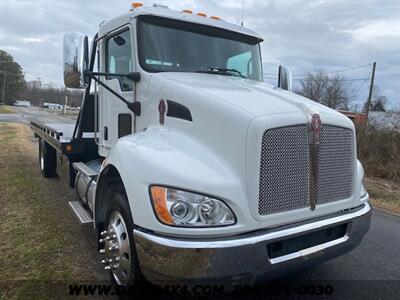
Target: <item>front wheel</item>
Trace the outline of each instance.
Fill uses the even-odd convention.
[[[143,276],[140,270],[137,256],[133,238],[133,220],[129,208],[127,198],[124,192],[119,191],[112,193],[111,200],[107,215],[107,228],[101,235],[100,243],[104,243],[104,251],[106,258],[101,262],[105,265],[105,269],[110,271],[111,280],[117,285],[122,286],[138,286],[143,283]]]

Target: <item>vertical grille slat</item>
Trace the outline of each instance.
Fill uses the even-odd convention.
[[[262,142],[260,169],[259,194],[258,211],[260,215],[265,215],[293,210],[309,206],[310,193],[309,189],[310,171],[310,162],[309,133],[308,124],[270,129],[264,132]],[[317,205],[348,198],[352,196],[354,166],[352,130],[339,127],[324,125],[321,131],[321,140],[317,152],[316,199]]]

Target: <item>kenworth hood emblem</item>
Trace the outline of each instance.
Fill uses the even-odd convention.
[[[322,125],[319,113],[315,113],[311,115],[310,128],[310,172],[309,189],[310,195],[309,204],[312,211],[316,208],[316,190],[317,180],[318,160],[317,155],[318,157],[318,146],[320,142],[320,136]]]
[[[320,142],[320,136],[322,124],[321,121],[319,114],[313,114],[312,117],[310,124],[312,137],[311,136],[312,141],[311,142],[316,145],[318,145]]]

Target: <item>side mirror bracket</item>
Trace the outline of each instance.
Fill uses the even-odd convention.
[[[136,72],[135,73],[123,74],[119,74],[100,72],[92,72],[86,71],[84,74],[85,77],[92,79],[111,93],[127,105],[128,109],[130,109],[136,116],[140,116],[141,114],[141,103],[137,101],[135,102],[131,102],[127,100],[99,79],[99,76],[114,76],[125,77],[135,82],[139,81],[140,79],[140,73]]]

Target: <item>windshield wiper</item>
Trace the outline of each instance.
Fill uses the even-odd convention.
[[[211,67],[210,67],[206,70],[199,70],[195,72],[199,73],[203,73],[216,74],[227,75],[232,76],[232,73],[234,73],[238,75],[243,78],[247,78],[241,72],[235,69],[229,68]]]

